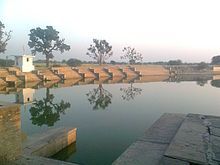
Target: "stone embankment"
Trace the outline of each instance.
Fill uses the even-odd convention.
[[[121,78],[132,77],[155,76],[167,76],[169,75],[169,71],[163,67],[161,66],[139,66],[141,65],[133,66],[122,66],[118,65],[112,66],[111,65],[107,66],[97,66],[93,65],[95,66],[89,68],[87,67],[77,67],[79,68],[71,67],[54,67],[46,69],[42,69],[36,70],[32,72],[26,73],[21,72],[18,68],[14,67],[6,68],[1,68],[0,71],[0,86],[5,85],[11,85],[15,86],[23,82],[31,82],[52,81],[60,81],[74,79],[79,79],[92,78],[96,79],[105,78],[114,79],[119,77]]]
[[[182,114],[164,114],[161,118],[156,121],[145,133],[145,134],[130,146],[112,165],[135,165],[133,164],[142,165],[189,165],[193,164],[200,165],[220,165],[220,117],[195,114],[190,114],[186,115]]]
[[[0,164],[3,165],[40,165],[38,164],[45,165],[53,165],[57,164],[70,165],[76,165],[73,163],[69,163],[50,159],[48,158],[57,153],[66,147],[76,142],[76,128],[56,128],[48,130],[44,133],[28,136],[22,131],[21,124],[20,106],[18,104],[14,104],[2,102],[0,102],[0,136],[1,134],[0,143]]]

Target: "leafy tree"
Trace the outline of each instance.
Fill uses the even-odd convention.
[[[172,60],[168,61],[168,65],[181,65],[182,63],[182,61],[178,59],[179,60]]]
[[[133,83],[131,83],[131,85],[127,88],[120,88],[120,92],[121,91],[125,94],[122,95],[122,99],[128,101],[133,100],[136,96],[141,94],[142,90],[143,89],[139,88],[133,87]]]
[[[55,125],[53,124],[59,120],[60,120],[60,114],[65,114],[65,110],[70,107],[70,103],[66,102],[65,103],[62,99],[60,103],[53,103],[54,97],[54,95],[49,93],[49,88],[47,88],[46,94],[46,98],[44,98],[40,100],[35,100],[32,107],[30,109],[31,119],[33,124],[36,125],[40,126],[45,125],[50,126],[48,127]]]
[[[106,40],[103,40],[93,39],[93,45],[92,43],[88,49],[88,52],[86,54],[97,61],[99,65],[103,64],[105,61],[106,60],[113,55],[112,48]]]
[[[124,47],[122,51],[124,52],[124,55],[120,57],[122,58],[120,59],[127,59],[129,60],[129,64],[135,64],[138,60],[140,63],[143,59],[142,54],[136,51],[135,48],[128,47]]]
[[[212,61],[211,64],[214,65],[219,65],[220,63],[220,55],[212,57]]]
[[[53,51],[60,51],[62,54],[64,51],[68,51],[70,50],[70,46],[64,43],[65,39],[60,39],[59,34],[59,32],[55,30],[52,26],[46,26],[46,29],[42,29],[39,27],[35,28],[37,29],[32,29],[30,30],[28,46],[32,49],[32,53],[35,55],[37,52],[41,53],[46,56],[46,62],[47,68],[49,65],[49,60],[53,58]]]
[[[4,53],[6,50],[7,43],[11,38],[11,31],[8,32],[4,31],[5,26],[4,25],[0,20],[0,53]]]
[[[96,110],[102,108],[100,109],[105,109],[110,103],[111,105],[112,94],[103,88],[102,83],[101,85],[100,83],[98,88],[94,88],[93,90],[86,94],[88,98],[88,102],[89,100],[90,104],[94,104],[93,109]]]
[[[78,66],[79,66],[83,63],[81,61],[77,59],[72,58],[70,59],[66,62],[67,65],[75,67]]]

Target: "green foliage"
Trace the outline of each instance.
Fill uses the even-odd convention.
[[[38,52],[41,53],[46,56],[46,63],[48,67],[49,65],[49,59],[51,59],[55,56],[53,56],[53,51],[60,51],[62,54],[64,51],[68,51],[70,50],[70,46],[64,43],[65,39],[60,39],[59,34],[59,32],[55,30],[52,26],[46,26],[46,29],[42,29],[39,27],[35,29],[31,29],[30,32],[29,36],[29,40],[28,44],[31,49],[31,50],[34,55]]]
[[[208,64],[204,62],[200,62],[197,66],[198,67],[196,68],[200,70],[209,68],[209,65]]]
[[[0,53],[4,53],[6,50],[7,43],[11,38],[11,31],[8,32],[4,31],[5,26],[4,25],[0,20]]]
[[[113,55],[112,48],[106,40],[103,40],[93,39],[93,45],[92,43],[88,49],[88,52],[86,54],[95,60],[97,60],[98,64],[100,65],[104,63],[105,61],[106,60]]]
[[[82,63],[83,62],[77,59],[72,58],[70,59],[65,63],[68,65],[73,67],[80,66]]]
[[[181,65],[182,63],[182,61],[180,60],[170,60],[169,62],[168,60],[168,65]]]
[[[212,59],[211,64],[214,65],[220,65],[220,55],[212,57]]]
[[[0,60],[0,67],[9,67],[14,65],[14,60],[8,59],[9,60],[1,59]]]
[[[135,64],[138,60],[140,63],[143,59],[142,54],[136,51],[135,48],[128,47],[124,47],[122,51],[124,52],[124,55],[120,57],[122,58],[120,59],[128,59],[130,64]]]
[[[111,59],[110,64],[115,65],[116,63],[116,61],[112,60]]]

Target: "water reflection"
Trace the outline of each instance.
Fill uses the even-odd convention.
[[[60,151],[51,157],[52,158],[64,161],[68,159],[70,157],[75,153],[76,153],[76,142],[73,143],[69,145],[65,148]]]
[[[132,100],[138,95],[141,95],[142,89],[140,88],[134,87],[132,82],[129,87],[125,88],[120,88],[120,92],[121,90],[123,92],[122,99],[127,101]]]
[[[92,105],[93,105],[93,110],[103,109],[103,110],[109,106],[110,103],[111,105],[112,94],[108,91],[105,89],[104,89],[102,84],[99,84],[98,88],[94,88],[93,90],[89,91],[90,92],[86,94],[88,98],[89,103]]]
[[[201,86],[205,86],[206,83],[207,85],[208,81],[209,80],[198,80],[196,81],[197,85]]]
[[[53,94],[50,94],[49,88],[47,88],[46,91],[46,98],[44,98],[40,100],[35,100],[32,107],[30,109],[31,118],[32,124],[40,126],[45,125],[46,125],[49,127],[53,126],[59,119],[60,121],[60,114],[65,114],[65,110],[69,108],[70,108],[71,104],[68,102],[64,102],[62,99],[60,103],[53,103],[55,98]]]
[[[220,80],[212,80],[211,83],[211,85],[215,87],[220,88]]]

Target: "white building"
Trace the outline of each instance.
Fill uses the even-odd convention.
[[[23,55],[19,56],[15,56],[15,66],[20,68],[22,72],[30,72],[34,70],[35,68],[33,64],[33,60],[34,56],[30,55]]]

